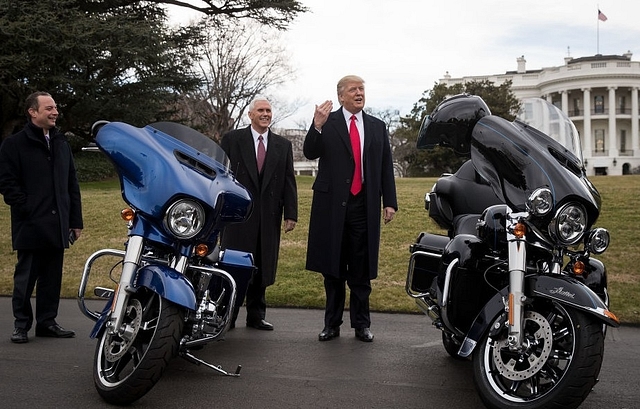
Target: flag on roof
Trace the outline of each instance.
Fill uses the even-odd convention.
[[[598,9],[598,19],[602,21],[607,21],[607,18],[605,14],[603,13]]]

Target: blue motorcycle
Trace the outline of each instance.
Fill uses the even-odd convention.
[[[195,130],[176,123],[162,122],[139,128],[123,123],[99,121],[93,127],[97,148],[111,160],[119,175],[123,199],[130,206],[121,213],[128,226],[128,237],[124,250],[104,249],[97,251],[87,259],[78,292],[79,307],[85,315],[96,322],[90,337],[97,339],[93,374],[96,390],[106,402],[121,405],[130,404],[145,395],[160,378],[170,359],[178,355],[192,362],[204,365],[224,375],[239,376],[241,367],[230,373],[195,356],[193,352],[209,342],[222,339],[228,329],[236,302],[243,299],[254,269],[252,254],[229,249],[221,250],[218,244],[221,233],[227,224],[242,222],[249,217],[252,207],[251,195],[233,176],[226,153],[215,142]],[[94,295],[108,300],[102,311],[92,311],[85,301],[91,270],[97,260],[115,259],[110,274],[116,288],[95,287]]]

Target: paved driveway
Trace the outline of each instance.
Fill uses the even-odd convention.
[[[372,314],[372,330],[376,340],[370,344],[357,341],[346,324],[340,338],[327,342],[317,342],[317,334],[321,330],[323,312],[318,310],[279,309],[268,309],[268,320],[277,328],[272,332],[254,330],[240,326],[227,334],[226,340],[205,347],[197,356],[233,372],[238,364],[242,365],[241,378],[224,377],[203,366],[197,366],[179,358],[173,360],[159,383],[144,397],[129,407],[136,408],[367,408],[482,408],[473,386],[470,363],[451,360],[441,345],[440,332],[432,328],[427,317],[417,314]],[[80,313],[75,300],[62,300],[58,323],[78,333],[74,339],[36,338],[31,330],[29,344],[12,344],[9,339],[13,326],[10,298],[0,297],[0,406],[7,408],[109,408],[94,391],[91,371],[95,341],[87,338],[93,323]],[[617,408],[640,408],[640,328],[623,327],[609,331],[606,344],[605,359],[598,383],[580,409]],[[237,322],[244,323],[243,311]]]

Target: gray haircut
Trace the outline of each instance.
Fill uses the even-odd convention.
[[[265,97],[261,95],[256,95],[251,101],[248,107],[249,112],[250,111],[253,111],[257,102],[261,101],[265,101],[270,104],[270,101]]]

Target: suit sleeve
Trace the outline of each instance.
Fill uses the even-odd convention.
[[[385,125],[383,128],[384,140],[383,147],[382,166],[381,171],[383,207],[393,207],[397,212],[398,208],[394,172],[393,160],[391,150],[389,137]]]
[[[26,201],[26,194],[23,190],[19,181],[21,177],[20,172],[20,159],[13,139],[7,139],[2,144],[0,150],[0,193],[3,195],[5,203],[10,206],[23,205]]]
[[[304,155],[307,159],[312,160],[319,158],[324,152],[323,138],[321,133],[316,130],[312,124],[305,138],[303,146],[303,151]]]
[[[225,133],[227,134],[224,134],[220,142],[220,145],[223,150],[224,150],[228,157],[230,157],[230,140],[229,133]]]
[[[77,177],[77,171],[70,147],[67,143],[69,150],[69,158],[70,162],[69,167],[68,188],[70,199],[69,226],[70,228],[79,229],[83,229],[82,205],[81,200],[81,194]]]
[[[289,219],[297,221],[298,215],[298,211],[297,186],[295,176],[293,160],[292,144],[289,141],[287,152],[285,174],[284,199],[284,219]]]

